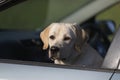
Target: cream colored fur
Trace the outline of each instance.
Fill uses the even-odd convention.
[[[102,63],[102,59],[100,55],[90,46],[86,43],[86,42],[88,38],[88,36],[84,30],[80,28],[77,24],[65,23],[53,23],[46,28],[40,33],[40,37],[43,42],[44,46],[43,44],[43,49],[47,49],[49,46],[49,58],[53,57],[54,61],[55,64],[70,65],[77,65],[93,67],[100,67],[101,63]],[[50,49],[51,49],[52,46],[55,46],[59,48],[59,51],[55,54],[53,55]]]

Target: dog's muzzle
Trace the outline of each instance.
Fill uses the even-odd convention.
[[[58,58],[59,56],[59,48],[55,46],[52,46],[50,49],[50,57],[49,55],[50,59],[54,60]]]
[[[50,54],[49,58],[54,61],[54,60],[58,59],[56,60],[66,60],[66,58],[61,57],[60,54],[60,48],[55,46],[52,46],[50,49]]]

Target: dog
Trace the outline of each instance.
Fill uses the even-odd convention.
[[[80,27],[75,23],[71,24],[73,23],[53,23],[51,24],[40,33],[40,37],[43,43],[43,49],[45,50],[49,48],[48,54],[50,59],[54,61],[55,64],[68,65],[78,65],[92,67],[100,67],[103,60],[102,58],[97,51],[93,49],[90,45],[87,44],[88,36],[86,32]]]

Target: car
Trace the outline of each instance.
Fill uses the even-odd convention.
[[[120,4],[120,0],[73,0],[75,1],[70,0],[68,3],[68,0],[35,0],[37,1],[31,0],[0,0],[0,55],[0,80],[39,80],[37,79],[46,80],[66,80],[74,80],[72,79],[78,80],[82,80],[80,79],[87,80],[120,80],[120,41],[119,43],[120,37],[120,25],[120,21],[119,17],[120,13],[119,8]],[[43,50],[42,47],[43,44],[39,36],[40,32],[46,27],[43,27],[53,22],[67,22],[74,23],[74,22],[78,24],[88,32],[89,32],[89,38],[88,42],[99,54],[104,59],[102,64],[100,68],[96,68],[74,65],[58,65],[53,63],[47,56],[48,50]]]

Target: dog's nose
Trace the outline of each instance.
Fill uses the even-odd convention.
[[[59,50],[59,48],[55,46],[52,46],[50,50],[53,52],[58,52]]]

